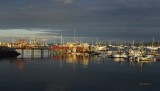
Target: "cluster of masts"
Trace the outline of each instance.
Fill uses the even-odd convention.
[[[131,46],[117,45],[119,46],[111,45],[107,46],[107,50],[103,51],[98,51],[96,52],[100,54],[98,56],[106,57],[105,56],[112,58],[120,58],[136,61],[138,62],[143,61],[148,62],[155,61],[160,59],[160,46],[145,46],[143,45],[135,46],[131,44],[129,45]]]
[[[130,43],[124,42],[113,42],[115,43],[107,42],[99,42],[98,38],[97,37],[96,44],[89,44],[85,46],[85,47],[80,44],[82,43],[77,43],[73,42],[69,43],[69,46],[67,42],[66,44],[62,43],[58,45],[52,45],[51,49],[52,48],[54,50],[63,52],[63,54],[71,54],[82,55],[80,54],[96,55],[104,57],[118,58],[122,58],[139,62],[140,61],[144,61],[146,62],[151,61],[160,60],[160,42],[155,42],[154,37],[152,42],[136,42],[134,41]],[[75,31],[74,33],[74,42],[75,40]],[[62,39],[62,36],[61,37]]]
[[[63,43],[63,38],[61,34],[61,43],[59,44],[52,44],[48,45],[47,43],[38,42],[35,38],[31,38],[30,41],[31,42],[25,42],[27,41],[23,38],[21,38],[14,42],[8,43],[1,43],[0,41],[0,46],[6,46],[14,48],[19,48],[23,47],[28,48],[38,48],[45,47],[52,50],[59,51],[62,53],[60,54],[66,54],[83,55],[92,55],[105,56],[113,58],[122,58],[137,61],[152,61],[159,60],[160,58],[160,52],[159,54],[160,49],[160,45],[159,41],[157,42],[154,41],[154,37],[152,42],[139,42],[141,43],[135,42],[133,41],[132,43],[122,42],[113,42],[115,43],[107,42],[99,42],[99,41],[97,38],[96,44],[82,43],[80,43],[76,42],[75,33],[75,29],[74,32],[74,37],[73,42],[71,42]]]

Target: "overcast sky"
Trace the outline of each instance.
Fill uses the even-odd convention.
[[[97,37],[101,39],[110,40],[135,40],[139,41],[146,40],[152,40],[153,35],[157,40],[160,39],[160,0],[0,0],[0,37],[12,37],[16,36],[20,37],[21,36],[30,36],[34,35],[39,36],[46,36],[55,38],[61,34],[66,37],[73,37],[74,27],[76,31],[76,36],[82,39],[88,39],[92,38],[93,40]]]

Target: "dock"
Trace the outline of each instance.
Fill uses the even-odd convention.
[[[42,47],[36,48],[32,47],[28,48],[22,47],[12,47],[17,50],[22,50],[20,51],[21,57],[22,58],[24,58],[25,53],[23,52],[26,50],[30,50],[31,56],[31,58],[34,58],[35,54],[35,50],[40,50],[40,54],[42,55],[40,55],[42,59],[44,56],[44,50],[47,50],[48,51],[48,55],[49,57],[51,53],[51,49],[48,47]]]

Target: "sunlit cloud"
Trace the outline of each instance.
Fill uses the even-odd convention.
[[[3,37],[26,37],[36,35],[38,33],[44,33],[46,32],[38,31],[29,31],[26,29],[1,29],[0,32],[0,36]]]
[[[57,32],[56,34],[56,31],[62,31],[60,30],[53,30],[53,31],[49,29],[41,29],[35,28],[32,28],[28,29],[0,29],[0,41],[3,41],[10,42],[14,39],[20,38],[24,38],[28,40],[28,42],[30,38],[35,37],[38,41],[45,42],[52,42],[53,44],[53,41],[58,41],[60,40],[60,36]]]
[[[22,37],[37,36],[50,36],[57,35],[59,34],[55,32],[60,31],[62,30],[57,30],[45,29],[31,28],[29,29],[0,29],[0,37]]]

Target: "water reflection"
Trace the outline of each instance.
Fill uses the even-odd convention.
[[[113,58],[113,61],[119,63],[121,66],[125,60],[126,61],[124,58]]]
[[[14,91],[107,91],[105,90],[114,91],[119,91],[120,88],[123,91],[125,90],[130,91],[134,91],[136,90],[131,90],[131,88],[141,89],[136,91],[145,91],[147,90],[145,88],[144,90],[140,87],[147,86],[153,86],[156,88],[160,87],[159,86],[154,84],[160,84],[158,80],[156,79],[159,79],[160,74],[158,70],[160,66],[159,62],[146,62],[141,61],[141,62],[130,61],[123,59],[113,59],[105,57],[92,56],[84,55],[74,55],[68,54],[70,55],[53,55],[50,57],[45,57],[42,59],[41,57],[37,58],[28,58],[6,59],[0,59],[0,68],[1,66],[0,72],[2,73],[0,76],[0,82],[1,86],[0,87],[3,88],[2,91],[11,91],[10,89],[6,90],[5,86],[9,86]],[[158,90],[152,89],[146,91],[151,91],[153,90],[156,91]],[[117,87],[117,89],[113,89],[113,86]],[[20,86],[21,90],[17,90]],[[9,85],[7,84],[10,83]]]
[[[132,60],[128,61],[129,65],[132,70],[136,70],[142,72],[143,72],[144,69],[147,68],[154,66],[154,64],[158,63],[159,62],[151,61],[141,61],[139,62],[131,61]]]
[[[25,67],[25,60],[21,59],[14,59],[16,60],[11,60],[10,63],[16,65],[16,66],[18,69],[23,71]]]
[[[51,85],[53,84],[50,84],[46,87],[48,88],[44,91],[68,91],[66,90],[70,88],[69,87],[65,85],[57,84],[55,85],[56,84]]]
[[[121,58],[115,58],[113,59],[105,57],[106,58],[102,57],[95,56],[83,55],[78,55],[68,54],[66,55],[53,55],[50,57],[46,57],[42,59],[41,57],[39,58],[19,58],[10,60],[10,63],[14,65],[16,65],[16,66],[19,70],[23,71],[25,67],[25,64],[29,61],[40,61],[38,62],[47,61],[51,61],[58,62],[60,68],[65,67],[63,66],[68,66],[73,67],[71,68],[75,71],[76,68],[88,68],[89,65],[94,65],[107,64],[105,65],[112,64],[117,63],[121,66],[123,67],[124,65],[124,67],[128,65],[129,68],[133,70],[141,70],[139,71],[143,72],[143,68],[146,66],[153,66],[151,65],[155,62],[147,61],[136,62],[134,61],[129,61],[125,59]]]
[[[92,60],[96,57],[94,57],[83,55],[76,55],[68,54],[66,55],[55,55],[51,57],[51,60],[56,61],[54,60],[59,60],[60,62],[60,66],[62,66],[66,64],[73,64],[73,68],[75,68],[75,66],[84,67],[82,68],[87,68],[90,63],[91,58]]]

